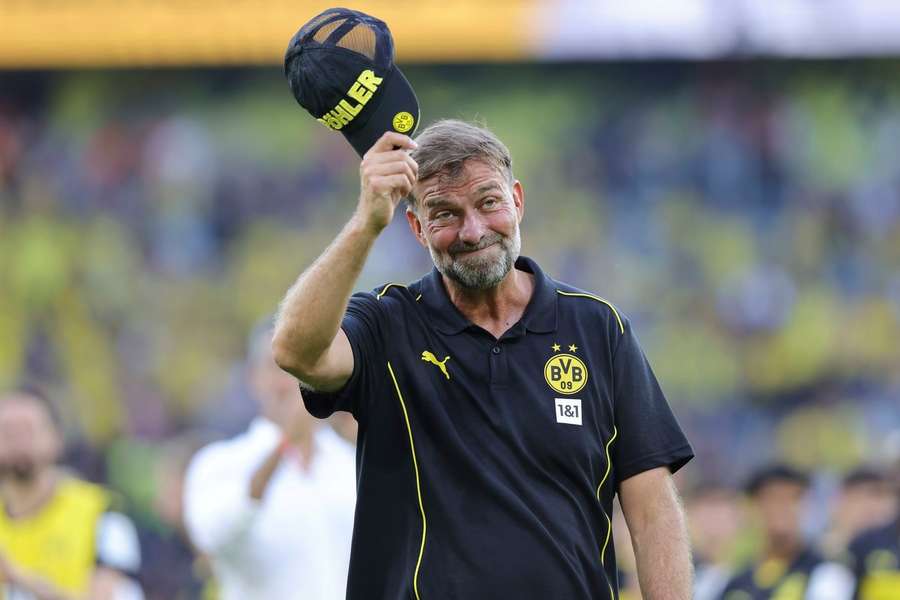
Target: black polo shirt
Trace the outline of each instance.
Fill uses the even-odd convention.
[[[816,568],[822,564],[824,560],[813,548],[805,548],[789,563],[780,563],[774,560],[769,560],[752,566],[738,573],[731,578],[721,596],[722,600],[767,600],[780,597],[805,598],[810,576]]]
[[[858,600],[876,600],[890,598],[900,598],[900,515],[891,522],[865,531],[855,538],[849,546],[850,562],[856,578],[856,588],[854,598]]]
[[[532,260],[522,257],[515,268],[534,274],[534,294],[521,319],[499,339],[467,320],[452,304],[437,270],[408,286],[389,284],[369,294],[354,294],[342,324],[354,352],[354,372],[343,390],[329,394],[303,392],[309,412],[323,418],[340,409],[352,412],[360,424],[357,451],[358,494],[347,597],[352,600],[496,600],[605,599],[614,596],[616,572],[610,522],[614,494],[623,479],[661,465],[676,471],[692,457],[692,451],[672,413],[626,319],[606,301],[548,278]]]

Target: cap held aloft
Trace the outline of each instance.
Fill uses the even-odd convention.
[[[289,42],[284,61],[284,72],[296,101],[325,126],[344,135],[361,157],[388,130],[412,136],[419,122],[419,105],[413,89],[394,61],[394,42],[386,23],[370,15],[344,8],[331,8],[318,15],[302,26]]]

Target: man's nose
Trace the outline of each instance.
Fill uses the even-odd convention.
[[[459,232],[459,240],[470,245],[476,244],[484,237],[486,228],[483,222],[479,216],[474,214],[466,214]]]

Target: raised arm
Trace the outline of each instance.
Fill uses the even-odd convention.
[[[636,558],[639,582],[642,595],[647,600],[688,600],[692,597],[693,573],[690,549],[683,511],[671,476],[667,467],[660,467],[640,473],[622,481],[619,492],[620,503],[631,535]]]
[[[282,300],[276,321],[272,347],[275,360],[279,366],[307,384],[322,391],[338,390],[349,378],[353,370],[353,355],[348,341],[340,326],[351,293],[376,238],[390,222],[396,205],[410,193],[416,180],[418,167],[407,151],[415,148],[415,142],[409,137],[389,131],[382,136],[366,154],[360,165],[361,193],[356,211],[338,236],[310,267],[304,271]]]

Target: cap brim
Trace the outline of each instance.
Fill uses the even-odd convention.
[[[420,111],[416,96],[411,86],[399,68],[394,66],[390,76],[384,83],[379,91],[382,95],[379,103],[363,126],[351,132],[344,133],[344,135],[359,155],[363,156],[385,132],[394,131],[410,136],[414,134],[419,124]]]

